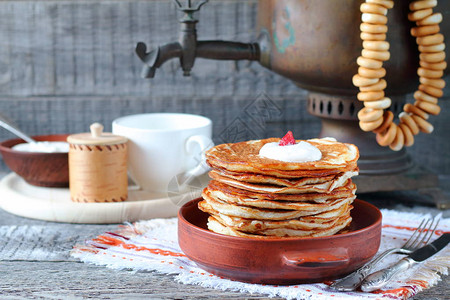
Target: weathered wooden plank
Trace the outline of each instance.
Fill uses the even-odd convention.
[[[32,94],[54,94],[55,80],[54,49],[52,46],[54,34],[53,21],[55,19],[54,8],[50,6],[37,5],[34,3],[29,7],[31,8],[30,21],[30,46],[37,50],[32,52],[33,73],[32,82]]]
[[[85,3],[80,4],[74,4],[72,7],[73,13],[72,11],[74,25],[73,28],[73,33],[68,33],[74,35],[74,52],[75,78],[75,88],[78,94],[93,94],[95,90],[95,85],[93,67],[95,65],[93,53],[94,46],[96,42],[93,36],[93,28],[94,16],[92,6]]]
[[[10,41],[10,35],[12,31],[11,27],[12,27],[9,16],[12,14],[12,5],[3,5],[0,11],[0,43],[1,47],[0,56],[0,94],[10,94],[11,92],[12,71],[10,67],[11,55],[11,43],[6,41]]]
[[[55,13],[57,17],[54,22],[55,26],[54,48],[54,54],[56,67],[55,74],[56,81],[55,85],[55,94],[64,94],[68,95],[77,93],[75,86],[76,69],[75,65],[74,46],[75,41],[74,38],[74,14],[73,3],[62,2],[61,4],[55,6]]]
[[[93,51],[94,59],[93,70],[95,85],[99,91],[107,91],[109,87],[114,85],[113,79],[110,75],[112,72],[112,68],[114,60],[111,35],[104,33],[108,31],[108,28],[112,28],[111,9],[107,8],[101,8],[101,3],[97,3],[92,9],[94,15],[93,26],[93,34],[94,38],[93,43]]]
[[[138,299],[142,298],[161,299],[206,299],[210,298],[233,299],[262,299],[264,295],[253,295],[236,292],[208,289],[193,285],[185,285],[174,282],[174,276],[151,273],[136,273],[125,271],[108,270],[103,267],[97,267],[79,263],[69,262],[48,263],[34,262],[0,262],[0,294],[2,299],[33,298],[83,299],[87,298],[102,299]]]
[[[281,299],[279,298],[269,298],[265,295],[242,293],[234,291],[224,291],[193,285],[185,285],[175,282],[174,276],[154,273],[142,272],[135,273],[124,270],[119,271],[73,262],[36,262],[16,261],[14,262],[0,262],[0,294],[3,299],[31,298],[58,299],[83,299],[87,298],[102,299],[136,299],[140,298],[163,299],[245,299]],[[422,292],[411,299],[417,300],[442,299],[448,299],[448,288],[450,284],[450,277],[446,276],[436,287]]]
[[[107,230],[108,226],[96,227],[92,227],[77,225],[67,225],[61,224],[54,226],[50,225],[42,226],[37,225],[7,226],[0,226],[0,261],[70,261],[75,260],[69,256],[69,252],[75,243],[83,243],[85,239],[90,239],[103,232],[100,230]]]
[[[133,89],[135,80],[138,76],[132,73],[133,70],[132,65],[133,65],[132,58],[134,58],[133,43],[131,39],[131,17],[132,19],[130,8],[132,4],[129,2],[121,2],[111,7],[112,29],[111,27],[112,44],[111,46],[114,52],[114,61],[112,66],[114,82],[115,92],[125,94],[129,94]],[[123,87],[121,82],[126,82],[129,84]],[[116,88],[120,86],[120,91]]]
[[[11,83],[11,91],[13,91],[19,95],[25,95],[31,92],[31,88],[33,85],[33,78],[34,66],[33,55],[29,50],[32,46],[30,36],[31,32],[30,28],[33,11],[32,10],[32,6],[26,3],[19,2],[12,7],[12,18],[10,21],[12,25],[12,32],[9,37],[12,44],[11,49],[11,63],[9,67],[12,73]],[[23,82],[27,82],[27,85],[23,85]]]

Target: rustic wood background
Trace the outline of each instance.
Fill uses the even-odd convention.
[[[0,112],[15,121],[22,129],[31,134],[66,133],[84,132],[92,122],[99,121],[110,131],[112,119],[124,115],[147,112],[181,112],[201,114],[214,120],[214,137],[217,142],[282,135],[288,130],[294,130],[299,138],[316,137],[320,130],[320,121],[306,112],[306,91],[299,88],[290,81],[262,67],[258,63],[221,61],[197,60],[191,77],[183,77],[177,60],[170,61],[157,70],[155,79],[145,80],[140,78],[141,63],[134,53],[134,45],[141,40],[151,47],[177,40],[178,32],[178,14],[172,1],[138,0],[54,0],[22,1],[0,1]],[[242,1],[236,0],[216,1],[212,0],[199,12],[198,39],[219,39],[249,42],[256,38],[256,0]],[[448,88],[441,102],[442,112],[440,116],[431,118],[436,130],[432,135],[420,134],[410,152],[415,159],[444,177],[450,176],[450,108]],[[267,104],[272,110],[262,118],[258,111]],[[14,136],[0,128],[0,141]],[[0,171],[7,171],[6,166],[1,162]]]

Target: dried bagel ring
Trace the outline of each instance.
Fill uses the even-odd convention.
[[[447,63],[448,62],[444,61],[437,63],[431,63],[423,61],[419,61],[420,66],[431,70],[445,70],[447,67]]]
[[[371,78],[376,78],[378,79],[383,77],[386,75],[386,71],[384,68],[374,69],[370,69],[362,67],[359,67],[358,70],[358,74],[362,76],[362,77]]]
[[[393,113],[390,111],[385,111],[383,115],[383,121],[381,125],[372,132],[376,133],[380,133],[385,131],[390,125],[393,121],[394,117]]]
[[[414,143],[414,136],[411,132],[409,128],[409,127],[402,123],[400,123],[398,127],[401,131],[402,130],[404,137],[404,145],[408,147],[413,145]]]
[[[444,42],[444,37],[441,33],[437,33],[437,34],[430,35],[422,37],[417,37],[416,39],[416,43],[419,45],[426,46],[438,44]]]
[[[404,112],[400,112],[399,117],[400,121],[408,126],[411,131],[413,135],[417,135],[419,132],[419,128],[417,125],[408,113]]]
[[[377,78],[371,78],[363,77],[358,74],[357,74],[353,76],[352,81],[355,86],[360,87],[369,86],[374,84],[378,82],[380,80]]]
[[[432,8],[436,6],[437,6],[437,0],[420,0],[418,1],[414,1],[410,3],[409,8],[412,11],[424,9],[428,8]]]
[[[420,76],[433,79],[438,79],[442,77],[443,75],[443,71],[441,70],[432,70],[420,67],[419,67],[417,71],[417,74]]]
[[[443,93],[442,89],[433,87],[428,85],[422,84],[420,84],[418,88],[421,91],[433,97],[439,98],[443,96]]]
[[[367,58],[374,59],[382,61],[386,61],[390,59],[390,52],[388,51],[377,51],[365,49],[364,48],[361,52],[361,54],[362,56]]]
[[[379,100],[383,98],[384,98],[385,92],[381,90],[380,91],[364,92],[359,92],[357,95],[357,99],[361,101],[372,101]]]
[[[428,102],[433,104],[437,104],[438,100],[437,98],[430,95],[420,90],[417,90],[413,95],[413,96],[416,100],[421,101]]]
[[[359,66],[371,69],[378,69],[382,67],[383,63],[382,61],[366,58],[361,56],[357,58],[357,63]]]
[[[382,79],[379,79],[377,83],[368,86],[362,87],[359,88],[361,92],[365,92],[376,91],[383,90],[387,87],[387,83],[386,80]]]
[[[395,138],[397,129],[397,125],[396,124],[392,122],[387,129],[382,132],[380,132],[376,134],[376,139],[379,145],[383,146],[387,146],[391,144]]]
[[[441,13],[435,13],[431,15],[424,18],[417,22],[417,25],[420,26],[433,25],[441,23],[443,19],[443,17]]]
[[[367,3],[372,3],[380,5],[388,9],[393,8],[394,4],[394,1],[388,0],[366,0]]]
[[[436,104],[424,101],[417,101],[413,104],[424,111],[429,114],[434,115],[439,115],[441,108]]]
[[[409,103],[408,103],[404,105],[403,110],[406,112],[410,113],[414,115],[420,116],[422,118],[426,120],[429,118],[429,115],[421,109],[417,107],[416,106]]]
[[[360,36],[361,40],[365,41],[366,40],[378,41],[382,41],[386,40],[386,34],[384,33],[378,33],[361,32]]]
[[[362,21],[367,23],[376,24],[387,24],[388,18],[384,15],[369,13],[363,13],[361,17]]]
[[[362,3],[360,7],[360,11],[363,13],[371,13],[375,14],[386,15],[388,10],[387,8],[382,6],[370,3]]]
[[[421,26],[411,28],[411,30],[410,32],[413,37],[419,37],[434,34],[438,33],[440,30],[440,29],[439,25],[435,25],[437,24],[433,25]]]
[[[388,27],[385,25],[381,24],[377,24],[361,23],[360,28],[361,31],[364,32],[377,34],[381,33],[385,33],[388,31]]]
[[[428,9],[417,10],[412,12],[408,14],[408,19],[411,21],[418,21],[423,19],[433,14],[433,10],[430,8],[426,8]]]
[[[402,149],[404,145],[404,135],[402,130],[398,128],[397,127],[396,135],[393,141],[389,146],[391,150],[396,151],[398,151]]]
[[[383,118],[379,118],[378,120],[371,122],[364,122],[360,121],[359,124],[359,125],[362,130],[367,132],[372,131],[380,126],[383,122]]]
[[[446,47],[444,43],[434,45],[426,46],[419,45],[419,51],[422,52],[430,53],[431,52],[439,52],[444,51]]]
[[[425,8],[423,9],[411,11],[408,15],[408,20],[412,21],[413,22],[418,22],[432,15],[433,13],[433,9],[431,8]]]
[[[420,53],[419,57],[421,58],[419,59],[430,63],[437,63],[443,61],[444,61],[446,56],[444,51],[439,51],[441,52],[427,53]]]
[[[375,109],[364,107],[358,113],[358,119],[363,122],[372,122],[377,120],[383,116],[383,110]]]
[[[386,109],[390,107],[392,102],[390,98],[384,97],[383,99],[372,101],[365,101],[364,104],[365,107],[375,109]]]
[[[427,121],[419,116],[415,115],[411,115],[412,118],[417,125],[421,131],[429,134],[433,132],[434,128],[432,124],[431,124]]]
[[[385,41],[363,41],[363,48],[368,50],[379,51],[385,51],[389,50],[390,46],[389,42]]]
[[[420,83],[426,85],[441,89],[445,88],[446,84],[445,80],[441,79],[433,79],[424,77],[420,77],[419,79]]]

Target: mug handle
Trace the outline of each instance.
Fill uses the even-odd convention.
[[[193,135],[186,140],[185,146],[185,150],[188,154],[193,156],[197,155],[201,155],[199,158],[199,162],[196,166],[189,170],[185,173],[186,183],[192,180],[193,178],[203,174],[209,170],[208,166],[206,165],[206,161],[204,153],[207,150],[213,147],[214,145],[213,141],[210,138],[203,135]],[[194,145],[199,145],[201,150],[200,149],[200,153],[193,153]]]

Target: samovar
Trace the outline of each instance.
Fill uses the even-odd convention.
[[[361,175],[356,179],[359,192],[363,192],[416,189],[425,188],[429,190],[437,187],[437,176],[421,169],[413,168],[414,164],[406,150],[396,151],[378,145],[372,132],[363,132],[358,125],[357,113],[364,105],[356,99],[357,88],[352,85],[352,76],[357,73],[358,66],[356,60],[362,49],[360,35],[361,14],[359,8],[364,0],[258,0],[258,17],[259,35],[255,42],[249,43],[216,40],[212,41],[197,40],[195,12],[208,1],[204,0],[196,2],[187,0],[183,4],[178,0],[173,0],[184,15],[180,20],[180,36],[178,41],[161,46],[148,52],[145,43],[138,43],[136,53],[144,63],[142,76],[146,78],[154,77],[156,70],[166,61],[173,58],[179,58],[184,76],[189,75],[197,57],[220,60],[255,60],[265,67],[289,79],[302,88],[308,91],[308,112],[321,118],[322,126],[320,137],[331,136],[341,141],[355,144],[359,147],[361,156],[358,163]],[[390,44],[391,59],[385,63],[387,87],[386,92],[392,100],[391,110],[396,116],[401,111],[407,94],[413,92],[418,84],[417,70],[419,61],[419,54],[415,40],[409,33],[415,23],[408,21],[409,6],[410,0],[395,1],[395,7],[389,11],[387,40]],[[440,1],[435,10],[444,14],[444,21],[440,24],[442,33],[446,36],[450,29],[450,1]]]

